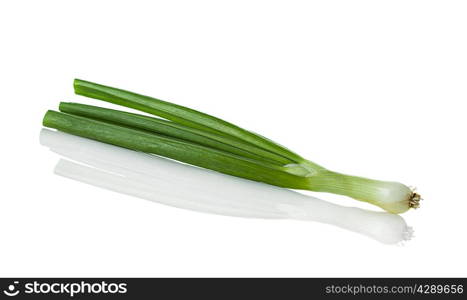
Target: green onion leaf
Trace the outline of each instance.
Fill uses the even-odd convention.
[[[61,131],[130,149],[159,155],[201,167],[221,172],[226,174],[288,188],[303,189],[307,188],[308,184],[307,178],[288,173],[280,166],[242,157],[237,155],[199,145],[173,138],[104,122],[82,117],[49,110],[45,115],[43,121],[44,126],[57,129]]]
[[[234,137],[263,149],[284,157],[293,162],[300,163],[305,160],[298,155],[284,147],[270,140],[255,133],[246,130],[226,121],[204,113],[185,107],[154,98],[115,88],[79,79],[74,79],[74,89],[76,94],[102,100],[142,111],[176,122],[180,124],[217,134]]]
[[[210,132],[208,132],[165,120],[127,112],[76,103],[69,103],[61,102],[59,108],[62,112],[117,124],[132,128],[145,130],[191,142],[197,144],[220,150],[241,156],[267,162],[276,164],[281,166],[291,163],[291,161],[282,156],[278,155],[232,137],[220,135]]]

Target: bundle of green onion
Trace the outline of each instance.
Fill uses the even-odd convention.
[[[418,208],[420,196],[401,183],[374,180],[337,173],[326,169],[304,158],[284,147],[268,139],[223,120],[195,110],[139,94],[86,81],[75,79],[74,84],[75,93],[81,95],[109,102],[138,110],[160,117],[156,118],[122,111],[75,103],[60,103],[59,111],[48,111],[44,116],[43,125],[68,133],[139,151],[155,154],[223,173],[287,188],[326,192],[344,195],[379,206],[392,213],[402,213],[411,208]]]

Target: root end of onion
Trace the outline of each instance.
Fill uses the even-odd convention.
[[[418,194],[414,192],[413,192],[409,200],[409,207],[412,208],[416,209],[420,207],[420,200],[422,200],[421,196]]]

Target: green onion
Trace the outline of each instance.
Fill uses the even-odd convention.
[[[282,146],[261,136],[215,117],[181,106],[157,99],[110,87],[76,79],[74,83],[75,93],[136,109],[161,117],[170,121],[134,114],[90,106],[68,103],[61,103],[60,108],[64,113],[49,111],[44,118],[44,125],[77,135],[139,151],[148,152],[227,174],[288,188],[334,193],[344,195],[376,205],[392,213],[400,213],[419,206],[420,196],[402,183],[381,181],[342,174],[328,170],[304,158]]]

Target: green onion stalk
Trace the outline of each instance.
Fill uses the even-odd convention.
[[[343,174],[329,170],[262,136],[210,115],[185,107],[154,98],[119,89],[82,80],[75,79],[74,84],[75,93],[148,113],[155,117],[77,103],[60,103],[59,111],[48,111],[43,120],[44,126],[57,129],[61,131],[134,150],[163,156],[186,163],[231,175],[286,188],[325,192],[343,195],[376,205],[391,213],[401,213],[419,206],[420,196],[410,188],[398,182],[381,181]]]

